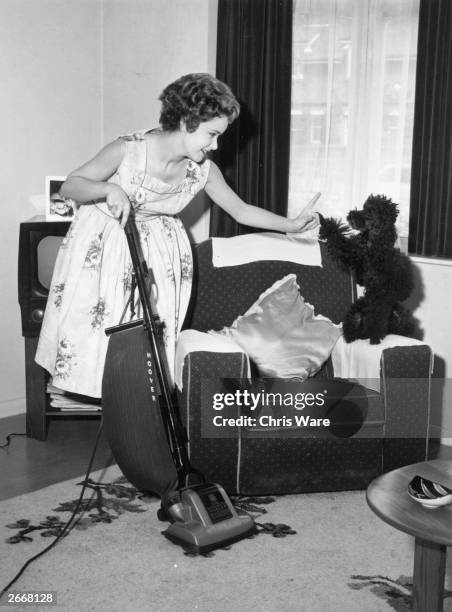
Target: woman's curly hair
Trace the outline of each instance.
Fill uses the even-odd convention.
[[[158,98],[162,103],[160,119],[160,125],[164,131],[177,131],[180,127],[180,120],[184,121],[188,132],[194,132],[202,122],[208,121],[214,118],[223,116],[227,117],[230,124],[239,116],[240,106],[231,90],[226,84],[207,73],[193,73],[181,77],[166,87]]]

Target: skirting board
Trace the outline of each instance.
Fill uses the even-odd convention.
[[[26,409],[26,397],[20,397],[7,400],[0,402],[0,418],[7,417],[11,416],[25,413]]]

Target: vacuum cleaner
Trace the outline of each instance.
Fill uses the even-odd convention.
[[[132,262],[134,282],[138,290],[142,308],[142,317],[107,329],[109,339],[102,386],[102,402],[104,427],[114,458],[126,478],[139,490],[159,494],[162,499],[162,507],[158,513],[160,520],[169,520],[170,524],[163,535],[189,552],[202,554],[251,536],[256,532],[255,523],[250,515],[239,515],[221,485],[207,481],[201,472],[191,465],[186,446],[187,438],[167,375],[166,355],[163,342],[163,325],[155,308],[153,294],[155,287],[154,277],[143,256],[138,232],[133,216],[129,218],[124,228]],[[131,290],[131,305],[135,298]]]

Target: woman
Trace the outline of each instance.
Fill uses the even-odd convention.
[[[183,226],[177,215],[203,188],[211,199],[240,223],[258,228],[287,232],[301,232],[317,226],[317,215],[301,213],[297,218],[289,219],[243,202],[226,183],[218,167],[206,157],[217,148],[219,138],[239,114],[239,105],[228,86],[208,74],[188,74],[166,87],[159,98],[162,103],[160,127],[143,133],[122,137],[107,145],[92,159],[70,174],[61,189],[62,196],[75,199],[80,205],[69,231],[62,243],[56,263],[35,361],[50,372],[54,386],[66,391],[99,398],[107,346],[106,327],[117,325],[127,309],[132,279],[130,258],[123,229],[132,207],[140,236],[144,255],[155,276],[158,291],[156,307],[165,326],[164,336],[170,381],[173,375],[175,343],[186,313],[191,290],[192,268],[191,248]]]

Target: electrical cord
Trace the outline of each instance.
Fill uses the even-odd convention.
[[[31,563],[42,556],[52,548],[72,529],[74,520],[80,508],[83,497],[87,486],[87,482],[89,478],[94,460],[97,450],[103,425],[103,419],[101,416],[101,421],[98,430],[94,446],[86,472],[81,492],[75,508],[72,513],[72,514],[54,541],[40,552],[26,561],[22,567],[14,577],[0,592],[0,601],[3,596],[20,577]],[[9,434],[12,435],[27,435],[25,434]]]
[[[10,445],[12,436],[13,437],[30,437],[30,435],[26,433],[11,433],[7,435],[6,434],[5,440],[6,438],[6,443],[0,445],[0,448],[6,448]]]

